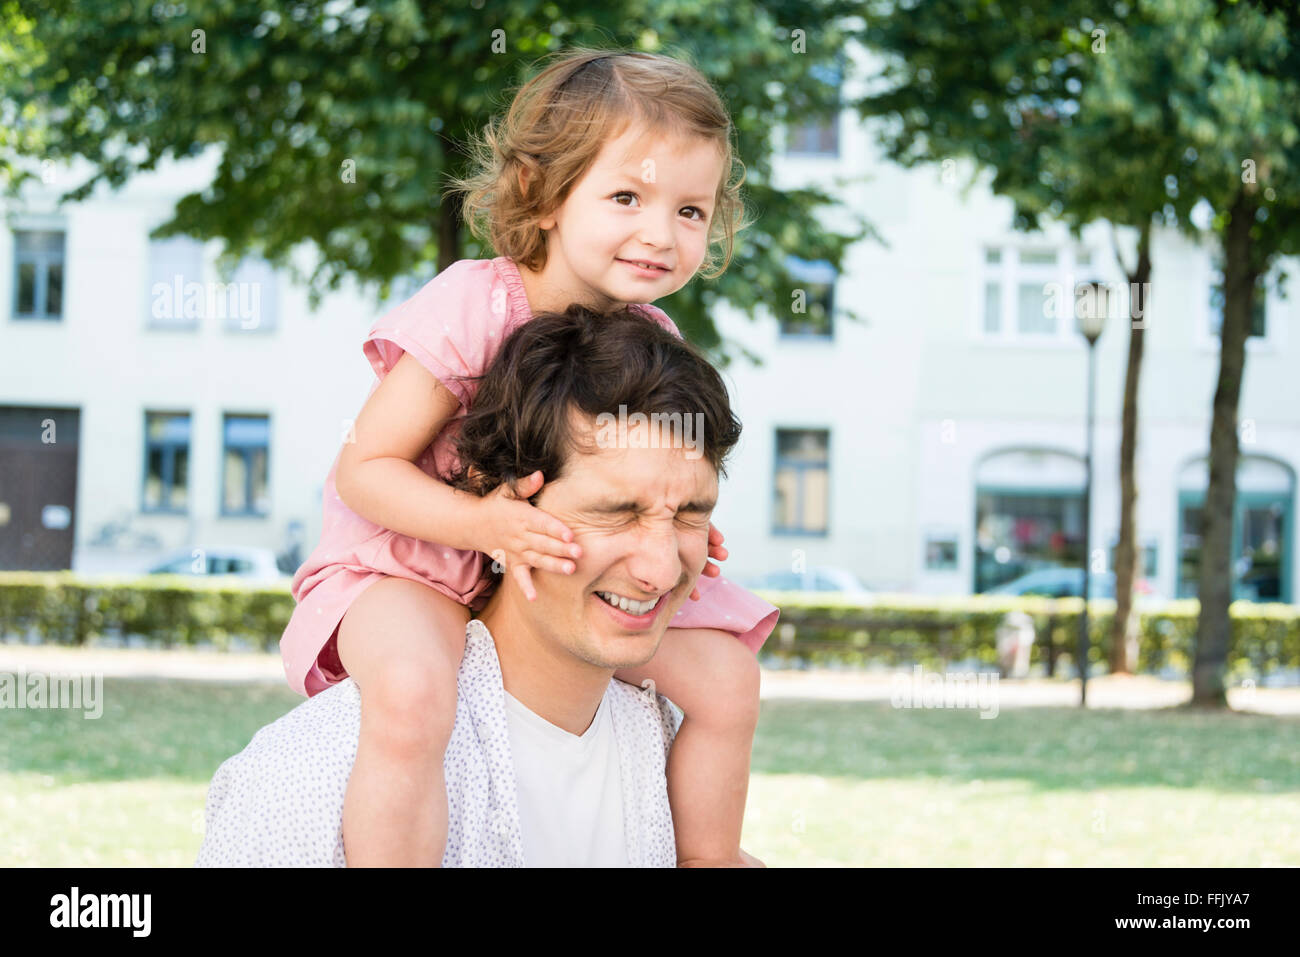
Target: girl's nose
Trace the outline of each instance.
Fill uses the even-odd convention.
[[[670,249],[674,244],[674,226],[671,214],[665,216],[661,214],[645,217],[639,239],[647,245],[659,249]]]

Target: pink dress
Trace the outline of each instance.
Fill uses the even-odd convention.
[[[295,573],[291,586],[296,605],[279,644],[291,688],[309,697],[348,677],[337,655],[337,628],[348,607],[371,584],[387,575],[421,582],[476,611],[484,607],[493,585],[490,564],[481,553],[456,549],[407,536],[375,524],[349,509],[336,494],[337,455],[324,484],[321,541]],[[518,268],[508,257],[480,260],[462,260],[450,265],[411,298],[375,321],[362,346],[377,376],[371,394],[405,351],[410,353],[461,401],[460,408],[417,461],[424,472],[439,479],[458,465],[453,443],[478,385],[455,377],[481,375],[511,331],[532,317]],[[669,627],[714,628],[734,633],[755,654],[776,625],[779,609],[726,579],[699,576],[700,601],[685,600]],[[677,327],[661,309],[645,303],[634,307],[679,337]]]

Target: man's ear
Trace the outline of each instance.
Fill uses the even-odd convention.
[[[484,483],[487,478],[486,474],[474,465],[470,465],[467,471],[467,477],[471,489],[480,490],[480,494],[487,494],[491,489],[484,490]]]

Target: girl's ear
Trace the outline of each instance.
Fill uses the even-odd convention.
[[[530,186],[532,182],[533,171],[528,167],[520,165],[519,174],[519,182],[521,193],[526,197]],[[551,229],[555,226],[555,219],[554,214],[537,220],[537,227],[544,232]]]

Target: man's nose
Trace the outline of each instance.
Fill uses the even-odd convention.
[[[671,523],[661,525],[657,523],[652,526],[643,527],[635,539],[628,563],[629,571],[646,591],[657,594],[668,591],[677,585],[682,575],[678,537]]]

